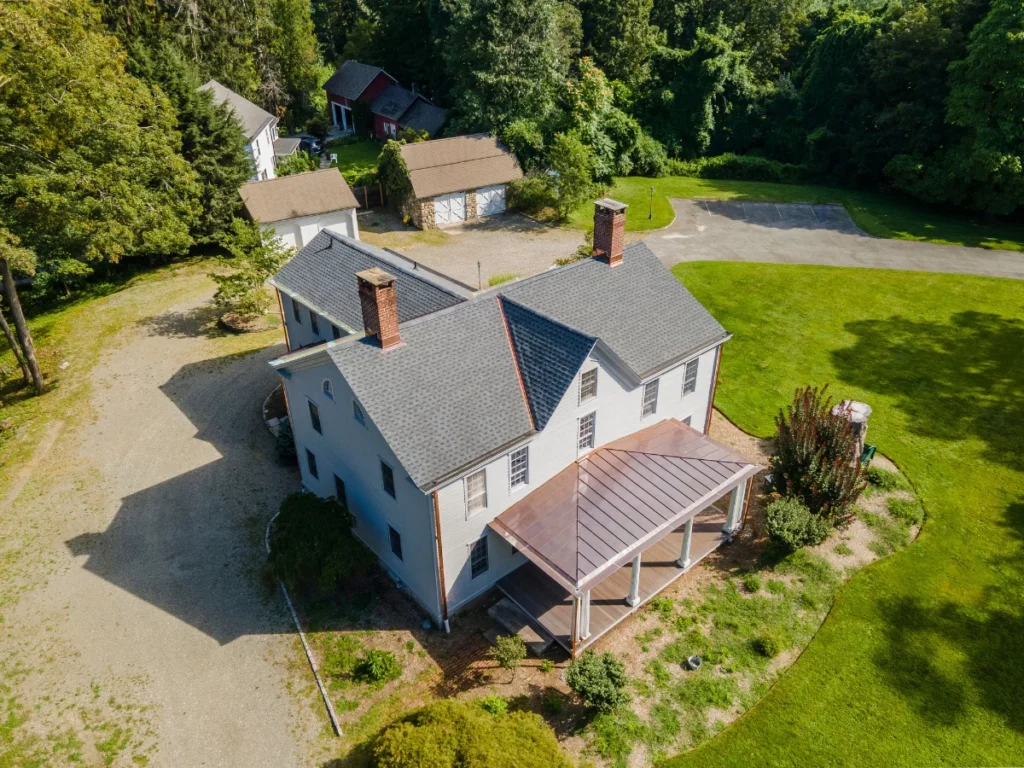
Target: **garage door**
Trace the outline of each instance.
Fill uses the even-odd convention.
[[[464,221],[466,217],[465,210],[465,192],[460,192],[434,197],[435,224],[439,226]]]
[[[481,188],[476,191],[477,199],[477,208],[479,216],[487,216],[501,213],[506,210],[505,189],[505,185],[497,185]]]

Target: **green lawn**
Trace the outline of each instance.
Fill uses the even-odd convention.
[[[677,265],[674,272],[735,336],[723,353],[718,406],[742,428],[762,436],[773,432],[773,416],[800,385],[830,383],[833,396],[863,399],[874,408],[867,439],[904,468],[924,504],[928,517],[918,540],[908,548],[865,569],[842,589],[830,615],[802,656],[765,698],[731,727],[704,746],[669,761],[670,766],[747,766],[1018,765],[1024,762],[1024,414],[1024,282],[903,272],[727,263]]]
[[[338,167],[342,174],[350,185],[360,185],[365,176],[376,171],[378,156],[382,147],[379,142],[366,140],[348,141],[343,140],[339,142],[325,144],[324,153],[328,156],[332,153],[338,155]]]
[[[878,237],[975,246],[1009,250],[1024,250],[1024,226],[1000,222],[982,224],[969,219],[951,216],[945,211],[914,205],[879,194],[808,185],[789,185],[758,182],[724,181],[672,176],[655,179],[636,177],[616,178],[608,195],[630,205],[627,230],[644,230],[665,227],[672,221],[673,213],[668,197],[787,202],[835,203],[844,204],[854,220],[864,231]],[[571,217],[569,225],[580,228],[592,227],[593,207],[589,201]],[[650,186],[655,188],[653,199],[653,217],[647,217],[652,212]]]

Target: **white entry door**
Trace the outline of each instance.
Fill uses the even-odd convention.
[[[466,217],[465,193],[459,192],[434,197],[434,204],[435,224],[438,226],[465,221]]]
[[[479,216],[488,216],[501,213],[506,210],[505,185],[496,185],[478,189],[476,193],[477,197],[477,211]]]

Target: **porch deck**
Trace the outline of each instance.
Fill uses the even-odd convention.
[[[684,525],[642,552],[639,595],[640,601],[635,608],[627,604],[626,599],[630,589],[631,565],[624,565],[591,589],[590,637],[577,643],[577,653],[591,644],[686,572],[676,564],[681,552]],[[498,588],[553,636],[560,645],[572,654],[571,642],[573,602],[569,592],[532,562],[528,562],[497,582]],[[721,545],[726,538],[723,529],[727,519],[728,498],[723,498],[695,517],[691,545],[691,567]]]

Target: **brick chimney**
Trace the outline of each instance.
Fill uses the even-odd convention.
[[[605,198],[595,202],[593,249],[594,256],[606,259],[610,266],[616,266],[622,263],[624,242],[624,232],[627,204],[609,198]]]
[[[395,277],[381,269],[376,267],[356,273],[365,332],[367,336],[376,336],[381,348],[386,350],[395,346],[400,342],[397,302],[395,290]]]

